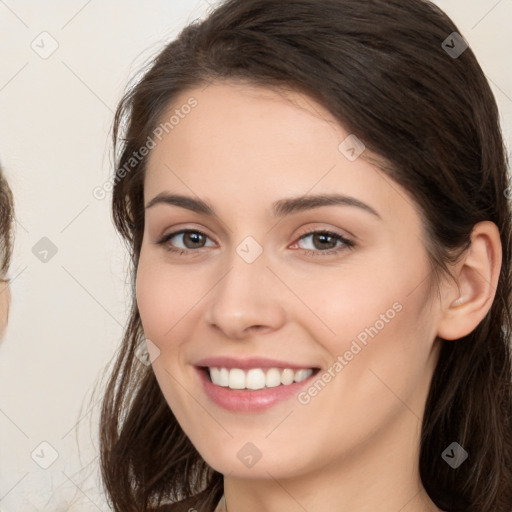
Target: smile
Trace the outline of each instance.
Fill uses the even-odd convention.
[[[212,367],[207,368],[211,382],[216,386],[227,387],[234,390],[244,390],[242,389],[256,390],[281,386],[287,386],[297,382],[301,382],[309,377],[313,374],[314,369],[310,368],[296,370],[289,368],[279,368],[275,367],[266,369],[260,368],[242,369],[238,368]]]
[[[223,409],[236,413],[257,413],[294,399],[303,388],[310,384],[317,374],[321,371],[319,367],[313,366],[309,367],[304,364],[262,357],[254,357],[243,359],[236,359],[232,357],[213,357],[196,361],[194,366],[199,379],[198,383],[204,392],[207,399]]]

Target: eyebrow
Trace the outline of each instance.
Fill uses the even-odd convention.
[[[338,194],[319,194],[282,199],[273,203],[272,208],[272,217],[283,217],[295,213],[325,206],[339,205],[356,207],[373,215],[382,220],[382,218],[376,210],[370,206],[356,198],[349,196]],[[172,205],[187,209],[197,213],[209,216],[216,216],[214,208],[205,201],[188,196],[177,194],[171,194],[166,192],[162,192],[156,196],[144,207],[148,209],[158,204],[163,204]]]

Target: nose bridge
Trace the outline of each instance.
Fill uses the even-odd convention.
[[[273,273],[267,268],[268,260],[262,246],[252,237],[247,237],[235,247],[229,257],[225,259],[226,269],[222,277],[213,290],[208,309],[207,318],[208,323],[221,329],[225,335],[231,338],[243,337],[246,331],[253,327],[275,329],[284,321],[284,312],[279,300],[279,284]]]

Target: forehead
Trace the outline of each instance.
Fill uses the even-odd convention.
[[[338,139],[346,133],[330,115],[310,99],[300,94],[291,92],[281,93],[265,88],[234,83],[215,83],[206,87],[186,90],[176,98],[161,117],[161,125],[175,116],[174,122],[150,154],[147,167],[152,170],[164,164],[183,169],[193,167],[196,172],[213,173],[214,168],[217,173],[238,169],[238,175],[248,177],[251,170],[260,175],[267,174],[282,175],[292,167],[296,176],[305,168],[318,167],[318,161],[332,160],[338,153]],[[176,117],[176,111],[185,111],[184,107],[190,98],[194,98],[197,104],[186,114]],[[287,168],[278,167],[284,160]]]
[[[149,155],[145,183],[145,202],[163,191],[185,192],[204,198],[237,201],[246,208],[267,204],[284,197],[316,193],[338,192],[352,195],[379,208],[384,217],[389,209],[400,210],[403,206],[405,191],[399,191],[398,183],[391,186],[381,171],[361,157],[351,162],[338,148],[351,135],[329,112],[308,96],[292,91],[280,91],[251,85],[232,83],[215,83],[210,85],[187,90],[177,96],[160,120],[164,123],[174,115],[179,121],[162,138]],[[192,98],[195,102],[194,109],[184,108]]]

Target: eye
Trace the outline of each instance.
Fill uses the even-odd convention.
[[[311,256],[321,256],[337,254],[341,251],[351,248],[355,246],[354,242],[335,232],[324,230],[313,230],[302,235],[298,240],[302,240],[310,238],[313,246],[314,247],[306,249]],[[337,243],[342,245],[336,246]],[[296,243],[293,245],[297,245],[297,241]]]
[[[196,230],[189,230],[186,229],[167,234],[160,240],[156,243],[165,247],[165,249],[171,252],[179,253],[180,255],[189,252],[193,252],[193,249],[203,248],[202,244],[208,236],[203,232]],[[175,238],[179,239],[180,236],[186,247],[176,247],[169,242]]]
[[[325,230],[314,230],[301,235],[298,241],[305,239],[310,238],[313,243],[313,248],[306,248],[309,254],[314,256],[321,255],[332,255],[355,246],[354,242],[336,232]],[[200,249],[205,247],[204,243],[209,237],[204,233],[197,230],[184,229],[166,235],[155,244],[162,245],[166,250],[180,255],[198,253],[193,249]],[[175,244],[170,242],[174,239],[180,240],[180,236],[184,247],[176,247]],[[297,245],[296,241],[293,245]]]

